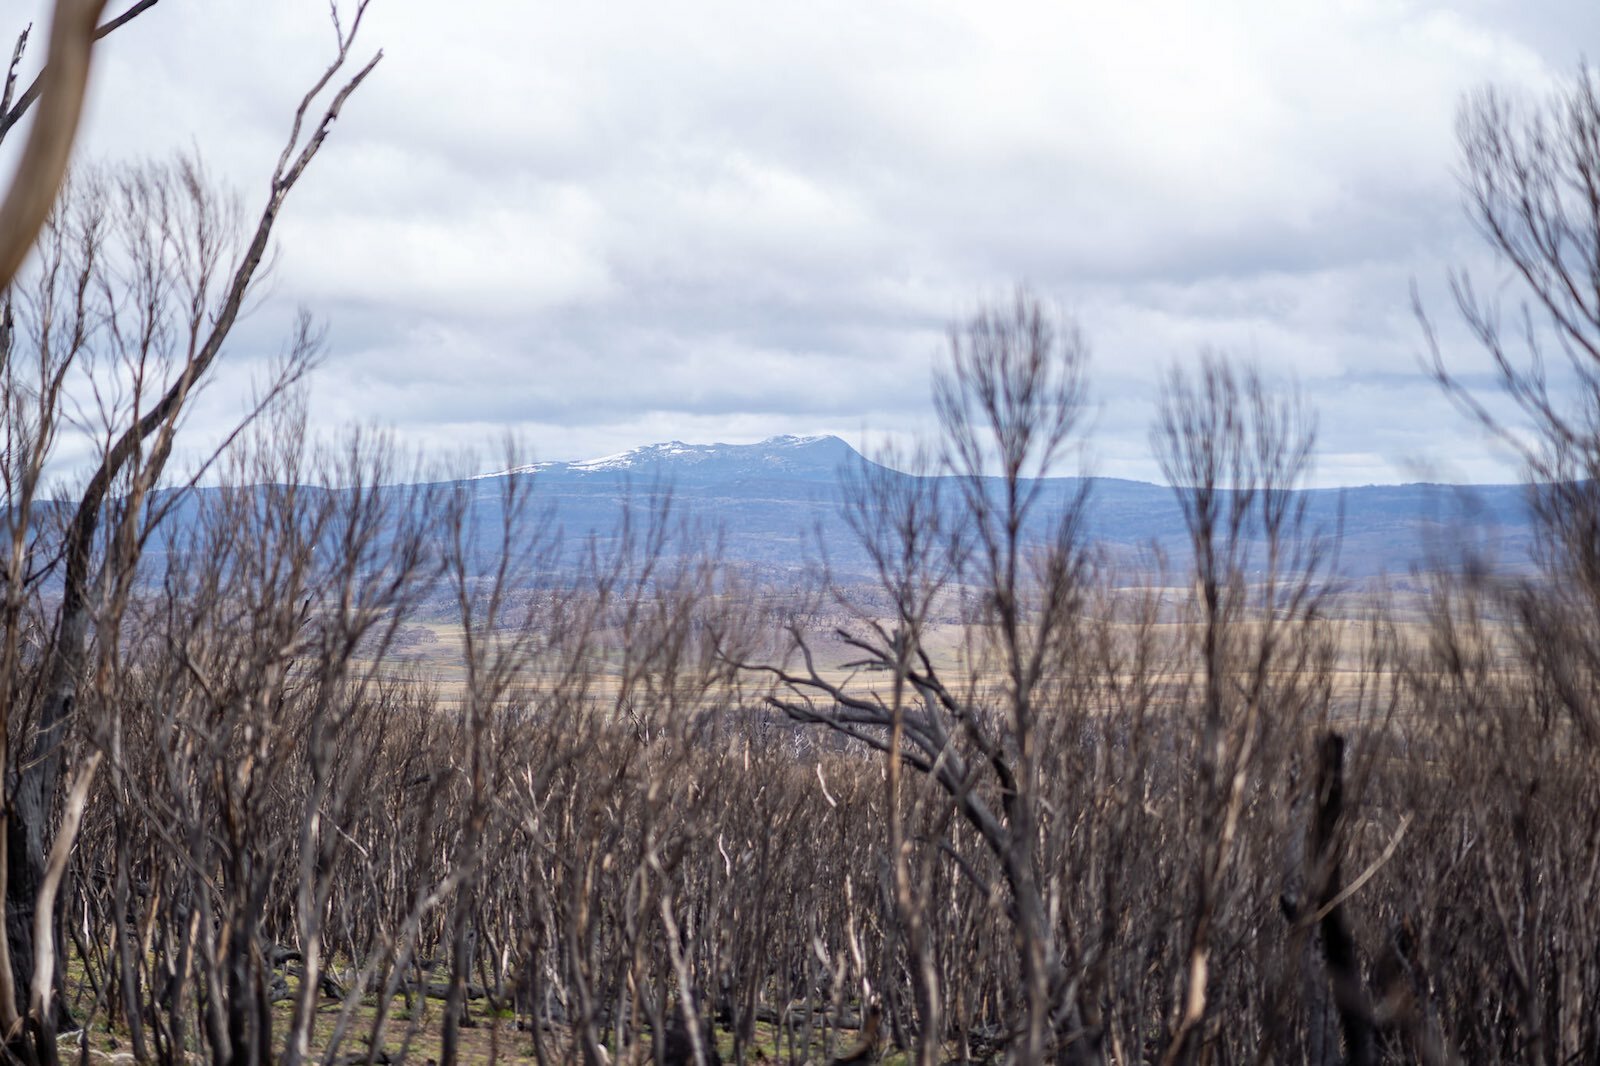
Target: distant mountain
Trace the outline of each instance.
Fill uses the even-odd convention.
[[[616,538],[626,505],[637,523],[652,507],[666,503],[674,520],[697,528],[696,546],[719,544],[723,559],[770,577],[798,576],[816,555],[818,529],[832,552],[841,549],[846,570],[854,574],[865,566],[865,558],[851,539],[838,511],[841,472],[868,462],[846,443],[834,436],[779,436],[751,445],[662,443],[588,460],[540,463],[476,478],[474,487],[486,504],[499,496],[496,481],[513,473],[532,474],[534,499],[548,509],[574,552],[593,539],[603,542]]]
[[[873,464],[836,436],[780,436],[750,445],[662,443],[583,461],[539,463],[443,486],[466,490],[473,513],[470,531],[479,565],[488,571],[498,559],[503,480],[513,473],[531,475],[533,507],[563,535],[553,567],[565,572],[594,545],[604,549],[618,540],[627,515],[635,532],[645,527],[651,511],[665,506],[675,527],[690,531],[672,550],[716,551],[720,559],[759,576],[780,581],[805,580],[824,550],[835,576],[846,581],[872,580],[872,566],[839,507],[847,485],[869,470],[881,484],[913,477]],[[1522,486],[1409,485],[1307,490],[1298,494],[1313,528],[1326,533],[1340,574],[1352,579],[1458,567],[1468,547],[1501,568],[1524,568],[1531,554],[1532,530]],[[1129,579],[1142,580],[1163,558],[1171,575],[1183,574],[1191,551],[1182,515],[1170,488],[1141,482],[1096,477],[1089,480],[1084,531]],[[159,573],[159,556],[191,535],[214,489],[183,498],[148,550],[151,577]],[[1079,478],[1045,479],[1026,536],[1043,537],[1086,484]],[[949,483],[943,496],[952,508],[960,496]]]
[[[533,473],[542,481],[581,484],[609,479],[632,482],[665,478],[676,484],[750,483],[766,479],[800,480],[832,484],[842,463],[864,460],[845,442],[836,436],[804,436],[782,435],[749,445],[712,444],[694,445],[676,441],[645,446],[598,458],[569,462],[541,462],[483,477],[505,476],[510,473]]]
[[[518,471],[534,475],[534,492],[569,536],[614,537],[626,499],[641,508],[649,499],[669,495],[676,514],[707,532],[720,532],[723,558],[775,576],[798,575],[818,554],[819,536],[837,573],[863,577],[869,562],[839,512],[842,477],[874,465],[836,436],[780,436],[750,445],[662,443],[583,461],[537,463]],[[1301,493],[1312,528],[1322,530],[1338,548],[1338,570],[1351,578],[1456,565],[1465,546],[1515,568],[1525,564],[1531,544],[1531,528],[1521,485],[1462,486],[1433,484],[1309,490]],[[1184,566],[1190,549],[1181,513],[1170,488],[1136,481],[1096,478],[1089,483],[1086,530],[1114,560],[1142,568],[1151,565],[1151,547],[1158,548],[1174,568]],[[1039,536],[1084,486],[1079,478],[1045,479],[1031,532]],[[475,479],[484,499],[505,471]],[[890,477],[912,477],[875,468]]]

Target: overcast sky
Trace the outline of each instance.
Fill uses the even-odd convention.
[[[1322,415],[1318,483],[1509,479],[1513,473],[1416,370],[1422,335],[1409,309],[1411,279],[1446,323],[1445,272],[1455,264],[1498,278],[1458,209],[1454,116],[1462,94],[1490,82],[1539,99],[1600,39],[1600,7],[1566,2],[1097,2],[528,3],[524,0],[373,0],[358,48],[386,52],[285,209],[275,287],[238,338],[193,430],[202,435],[238,409],[253,362],[275,353],[299,304],[327,322],[331,348],[312,388],[316,424],[379,423],[422,446],[490,445],[510,426],[544,459],[582,458],[660,440],[748,442],[779,433],[836,433],[853,442],[927,432],[929,383],[947,325],[1022,282],[1078,320],[1091,343],[1095,472],[1156,479],[1147,437],[1160,373],[1212,345],[1299,383]],[[103,45],[82,154],[102,160],[165,155],[194,146],[255,210],[299,93],[326,61],[332,43],[324,0],[165,0]],[[1463,343],[1451,358],[1469,371],[1483,360]]]

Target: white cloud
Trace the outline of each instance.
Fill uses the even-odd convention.
[[[425,0],[373,0],[360,52],[386,51],[285,210],[276,294],[233,355],[270,354],[289,303],[305,303],[330,320],[334,345],[312,409],[320,420],[377,419],[422,442],[512,423],[548,458],[608,452],[664,437],[753,439],[782,432],[872,428],[902,434],[928,423],[927,380],[945,323],[1021,279],[1082,317],[1095,349],[1096,386],[1105,405],[1096,452],[1118,474],[1154,476],[1144,440],[1160,368],[1213,344],[1294,376],[1338,423],[1323,477],[1403,478],[1416,446],[1415,419],[1398,426],[1364,383],[1427,413],[1427,434],[1480,457],[1463,463],[1476,476],[1496,468],[1489,451],[1414,372],[1421,336],[1408,308],[1412,276],[1435,292],[1448,264],[1476,254],[1455,207],[1453,112],[1462,93],[1488,80],[1540,93],[1577,62],[1576,42],[1600,17],[1485,0],[1449,7],[1372,0],[1306,6],[1258,2],[1101,4],[912,2],[531,4],[490,0],[447,10]],[[326,60],[331,40],[322,0],[166,0],[105,44],[84,151],[100,156],[157,155],[194,145],[255,204],[299,93]]]

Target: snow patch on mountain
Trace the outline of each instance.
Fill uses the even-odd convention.
[[[678,440],[642,446],[603,456],[567,462],[540,462],[479,475],[480,479],[519,474],[560,473],[589,474],[648,471],[663,467],[698,467],[708,463],[789,469],[798,466],[814,465],[831,472],[850,451],[850,446],[838,437],[827,435],[786,435],[768,438],[755,444],[739,445],[721,443],[689,444]],[[816,456],[795,455],[805,449],[816,449]]]

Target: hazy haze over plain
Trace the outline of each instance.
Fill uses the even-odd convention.
[[[1453,327],[1443,282],[1449,266],[1468,264],[1487,287],[1502,279],[1458,209],[1454,115],[1462,94],[1490,82],[1538,99],[1600,40],[1600,7],[1548,2],[1152,3],[552,3],[373,0],[358,51],[387,53],[286,205],[277,277],[191,425],[201,437],[239,409],[250,372],[278,349],[298,303],[328,322],[331,351],[313,386],[316,423],[377,422],[425,446],[488,445],[509,425],[545,460],[597,455],[663,439],[745,442],[785,432],[905,438],[929,427],[928,381],[946,324],[1022,281],[1078,317],[1093,347],[1094,471],[1155,480],[1146,437],[1161,369],[1212,344],[1300,382],[1321,413],[1320,484],[1513,477],[1416,369],[1422,339],[1408,302],[1414,276],[1463,369],[1485,364]],[[297,96],[329,57],[332,41],[322,0],[166,0],[104,43],[82,153],[92,159],[160,156],[194,146],[255,212]],[[7,7],[13,33],[38,4]]]

